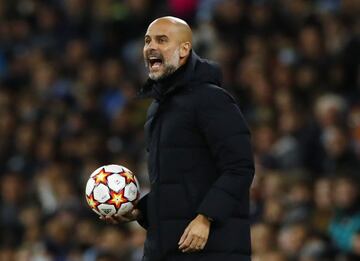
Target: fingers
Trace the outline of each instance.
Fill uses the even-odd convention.
[[[117,224],[130,222],[136,219],[135,217],[136,217],[140,214],[137,212],[135,212],[135,215],[130,214],[126,215],[120,215],[116,214],[112,216],[103,216],[103,215],[98,218],[104,221],[109,224]]]
[[[202,250],[205,247],[207,240],[205,237],[202,237],[193,235],[188,237],[192,239],[188,239],[190,240],[184,242],[183,246],[180,246],[180,250],[182,250],[182,252],[193,252]],[[191,243],[188,243],[189,242]]]
[[[181,252],[185,252],[185,249],[188,249],[190,246],[194,237],[193,236],[193,235],[188,233],[182,244],[179,247],[179,249],[183,251]]]
[[[186,228],[178,243],[179,245],[179,249],[183,252],[190,252],[199,251],[203,249],[204,249],[205,245],[206,245],[209,234],[209,228],[199,226],[196,222],[192,221]]]
[[[200,250],[204,249],[205,246],[207,242],[207,239],[202,240],[199,244],[200,244],[199,247]]]
[[[187,248],[183,249],[183,252],[194,252],[198,250],[197,248],[198,244],[198,243],[200,239],[199,237],[193,236],[190,244]]]
[[[195,251],[199,251],[203,249],[204,249],[205,245],[206,245],[206,241],[208,241],[204,238],[203,237],[199,237],[195,246]]]
[[[101,216],[98,218],[104,221],[109,224],[117,224],[119,223],[114,217],[110,216]]]
[[[118,222],[116,223],[126,223],[134,220],[132,219],[134,218],[129,217],[131,216],[127,216],[116,214],[113,217],[112,215],[113,219],[114,219]]]
[[[207,237],[206,236],[198,235],[199,234],[193,232],[190,225],[185,230],[178,244],[179,244],[179,249],[183,252],[191,252],[198,251],[202,250],[205,246],[207,241]]]
[[[189,225],[185,230],[178,243],[178,245],[182,245],[186,238],[190,229],[189,230]]]

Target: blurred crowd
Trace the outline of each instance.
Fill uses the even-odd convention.
[[[224,76],[224,87],[235,96],[252,131],[256,173],[251,191],[252,244],[254,261],[271,261],[360,260],[360,68],[360,1],[356,0],[53,0],[1,0],[0,5],[0,261],[140,261],[146,231],[134,223],[118,226],[104,224],[87,206],[84,195],[85,184],[91,172],[100,166],[111,163],[125,165],[138,176],[144,194],[148,189],[146,158],[143,140],[143,125],[149,100],[136,99],[137,92],[147,77],[142,56],[143,36],[148,24],[155,18],[165,15],[179,16],[189,22],[194,32],[194,49],[199,55],[220,62]]]

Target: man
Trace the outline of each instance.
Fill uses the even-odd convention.
[[[251,250],[250,246],[249,209],[249,189],[254,173],[249,131],[237,105],[232,97],[220,87],[221,76],[219,68],[213,63],[198,57],[192,50],[192,33],[190,27],[180,19],[172,17],[163,17],[151,22],[146,33],[143,53],[146,65],[149,70],[149,79],[141,91],[141,95],[150,97],[154,99],[149,109],[145,129],[146,138],[149,155],[149,174],[151,185],[151,192],[141,199],[136,210],[123,217],[107,218],[114,223],[129,221],[136,219],[147,231],[143,260],[148,261],[212,260],[235,261],[250,260]]]

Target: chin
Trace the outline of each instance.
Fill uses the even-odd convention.
[[[149,78],[155,81],[156,81],[162,78],[163,77],[163,73],[149,73]]]

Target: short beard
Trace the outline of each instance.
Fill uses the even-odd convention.
[[[149,74],[149,78],[152,80],[157,81],[167,78],[170,75],[174,73],[177,69],[178,68],[173,65],[167,65],[164,70],[164,73],[160,75],[156,75],[152,73]]]
[[[179,55],[180,49],[176,49],[174,53],[170,60],[166,63],[164,63],[164,70],[163,74],[159,75],[153,74],[154,73],[149,73],[149,77],[151,80],[158,81],[166,78],[175,72],[180,66],[180,60]]]

